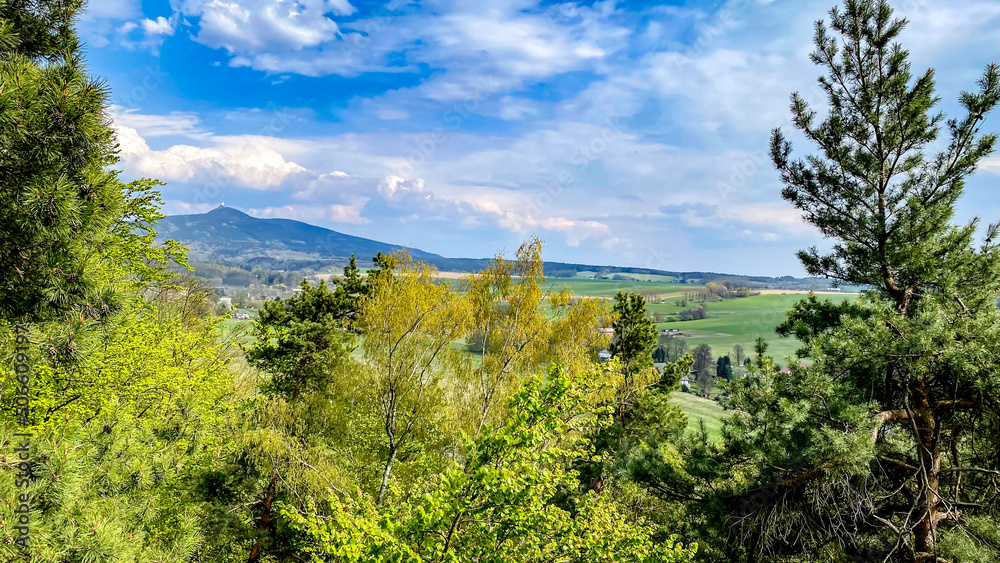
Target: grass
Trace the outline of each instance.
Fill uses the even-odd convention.
[[[797,302],[805,298],[805,294],[770,294],[722,301],[706,304],[708,318],[696,320],[657,323],[657,329],[675,328],[691,332],[692,337],[685,339],[689,350],[701,344],[708,344],[712,349],[714,358],[729,353],[734,345],[740,344],[748,356],[752,355],[755,341],[758,336],[763,336],[768,344],[767,354],[775,358],[779,363],[784,364],[786,356],[794,356],[795,350],[802,346],[796,339],[778,337],[774,328],[785,320],[787,311]],[[653,303],[646,306],[649,312],[671,313],[681,309],[671,301],[665,304]],[[829,298],[835,303],[856,298],[855,294],[823,295],[820,299]]]
[[[753,347],[758,336],[763,336],[768,344],[767,354],[773,356],[779,364],[784,364],[786,356],[794,356],[795,352],[802,345],[797,340],[779,337],[773,329],[785,320],[787,311],[797,302],[806,298],[805,294],[788,293],[761,295],[705,304],[708,315],[707,319],[657,323],[657,329],[675,328],[691,332],[693,336],[685,340],[690,350],[701,344],[708,344],[712,349],[714,357],[730,353],[734,345],[740,344],[748,356],[753,355]],[[638,292],[654,290],[663,297],[663,302],[649,302],[646,309],[650,313],[669,314],[696,307],[696,303],[690,303],[685,307],[676,306],[675,301],[684,291],[696,289],[700,286],[662,281],[642,281],[598,280],[577,278],[563,279],[546,279],[545,287],[558,290],[565,286],[579,296],[611,298],[620,290]],[[835,302],[856,299],[854,294],[833,295],[820,295]]]
[[[705,426],[709,436],[716,440],[721,440],[722,419],[725,414],[724,410],[717,402],[677,390],[672,393],[671,401],[679,406],[688,417],[688,431],[699,432],[700,421],[704,421]]]
[[[655,291],[659,294],[674,294],[693,289],[692,285],[659,281],[598,280],[573,278],[547,278],[544,284],[544,288],[554,291],[559,291],[565,286],[577,296],[613,298],[619,290],[640,293],[647,291]]]

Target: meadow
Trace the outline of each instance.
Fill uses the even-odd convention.
[[[761,295],[715,302],[706,304],[707,319],[656,323],[658,329],[675,328],[690,332],[692,336],[686,339],[689,350],[701,344],[708,344],[712,349],[714,358],[729,353],[734,345],[740,344],[747,355],[751,355],[756,337],[763,336],[768,344],[767,353],[780,363],[784,363],[786,356],[794,356],[796,350],[802,346],[796,339],[778,337],[774,328],[786,319],[786,312],[807,295],[790,293]],[[666,303],[650,303],[646,308],[651,313],[676,313],[685,308],[675,306],[671,299]],[[819,299],[829,299],[835,303],[856,299],[856,294],[821,295]]]
[[[780,363],[785,363],[787,356],[793,356],[801,344],[797,340],[779,337],[773,329],[785,320],[787,311],[808,295],[800,292],[774,293],[767,289],[766,294],[706,303],[707,318],[697,320],[660,322],[656,324],[658,330],[674,328],[691,333],[692,337],[684,339],[690,350],[701,344],[708,344],[712,349],[713,357],[730,353],[735,344],[741,345],[747,355],[751,355],[756,338],[762,335],[768,344],[767,353]],[[565,287],[578,296],[612,298],[619,290],[645,294],[655,293],[659,298],[647,303],[647,313],[673,314],[699,306],[691,302],[682,307],[675,303],[684,293],[703,286],[661,281],[598,280],[590,279],[550,279],[545,282],[546,289],[557,291]],[[855,293],[821,294],[819,299],[829,299],[837,303],[858,298]]]
[[[676,391],[671,395],[671,400],[674,404],[678,405],[688,418],[688,432],[699,432],[701,422],[704,421],[706,431],[710,438],[717,441],[721,441],[722,419],[726,414],[723,408],[715,401],[699,397],[694,394]]]

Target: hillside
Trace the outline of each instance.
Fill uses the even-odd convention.
[[[344,234],[328,229],[289,219],[262,219],[253,217],[234,208],[221,206],[207,213],[164,217],[158,224],[159,238],[176,240],[188,246],[192,258],[233,261],[237,262],[262,256],[289,258],[311,258],[346,261],[353,252],[359,260],[366,261],[380,252],[387,253],[401,246]],[[434,254],[411,248],[410,253],[416,258],[423,259],[440,258]]]
[[[295,220],[256,218],[234,208],[221,206],[206,213],[165,217],[158,224],[159,240],[173,239],[187,246],[191,258],[197,260],[215,260],[247,269],[264,263],[289,270],[307,268],[323,272],[344,265],[352,253],[363,268],[378,252],[386,253],[404,246],[349,235]],[[631,276],[654,276],[670,282],[701,284],[711,281],[731,281],[754,287],[776,287],[794,289],[823,289],[831,283],[820,278],[749,276],[700,271],[678,272],[635,267],[546,262],[545,275],[554,278],[626,275]],[[483,270],[491,260],[486,258],[450,258],[418,249],[407,248],[415,258],[431,263],[442,271],[473,272]],[[484,249],[485,255],[493,249]]]

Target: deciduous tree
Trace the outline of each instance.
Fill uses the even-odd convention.
[[[501,420],[504,413],[500,412],[513,391],[527,374],[545,360],[549,349],[550,324],[539,310],[545,296],[541,287],[544,282],[541,241],[536,238],[525,243],[518,249],[515,260],[508,260],[500,253],[484,271],[467,276],[467,299],[471,308],[469,331],[480,358],[480,364],[472,368],[471,384],[473,392],[475,431],[482,429],[489,422]]]
[[[443,399],[442,377],[449,364],[459,352],[450,345],[464,334],[469,317],[466,304],[446,285],[434,283],[435,270],[429,265],[413,261],[406,253],[392,257],[378,275],[370,278],[370,293],[362,302],[358,324],[365,336],[362,347],[370,379],[367,384],[379,407],[386,445],[377,499],[380,504],[385,501],[393,469],[400,452],[430,422],[444,414],[437,410]]]
[[[582,373],[573,378],[555,368],[546,378],[530,378],[514,396],[508,409],[511,415],[500,428],[489,429],[469,442],[462,464],[455,463],[441,475],[425,483],[421,492],[389,506],[376,504],[367,498],[346,501],[333,497],[331,516],[289,510],[288,515],[309,540],[307,549],[320,561],[350,561],[365,563],[397,560],[417,563],[445,561],[462,562],[490,561],[498,563],[568,561],[591,563],[610,561],[666,563],[691,560],[697,548],[680,546],[673,536],[656,541],[647,522],[623,517],[607,494],[590,492],[577,499],[572,511],[552,504],[553,496],[575,488],[575,474],[567,469],[568,461],[585,453],[588,444],[580,438],[581,431],[608,422],[596,413],[584,399],[594,393],[586,389],[588,379],[602,380]]]

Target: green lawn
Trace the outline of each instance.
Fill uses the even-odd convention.
[[[741,344],[748,356],[753,354],[753,346],[757,336],[763,336],[769,344],[767,353],[784,365],[785,356],[792,355],[802,344],[796,340],[781,338],[774,332],[774,328],[786,319],[786,312],[798,301],[805,298],[806,294],[770,294],[722,301],[706,304],[708,319],[657,323],[657,329],[675,328],[691,332],[693,337],[685,339],[689,350],[703,343],[711,346],[714,358],[729,353],[735,344]],[[679,310],[672,301],[666,304],[651,303],[646,307],[649,312],[671,313]],[[842,295],[819,295],[820,299],[830,298],[834,302],[856,299],[857,295],[846,294]]]
[[[688,417],[688,430],[696,432],[699,430],[700,421],[704,420],[709,436],[717,440],[721,439],[722,419],[725,413],[724,409],[715,401],[699,397],[693,394],[676,390],[671,397],[671,401],[679,406]]]

